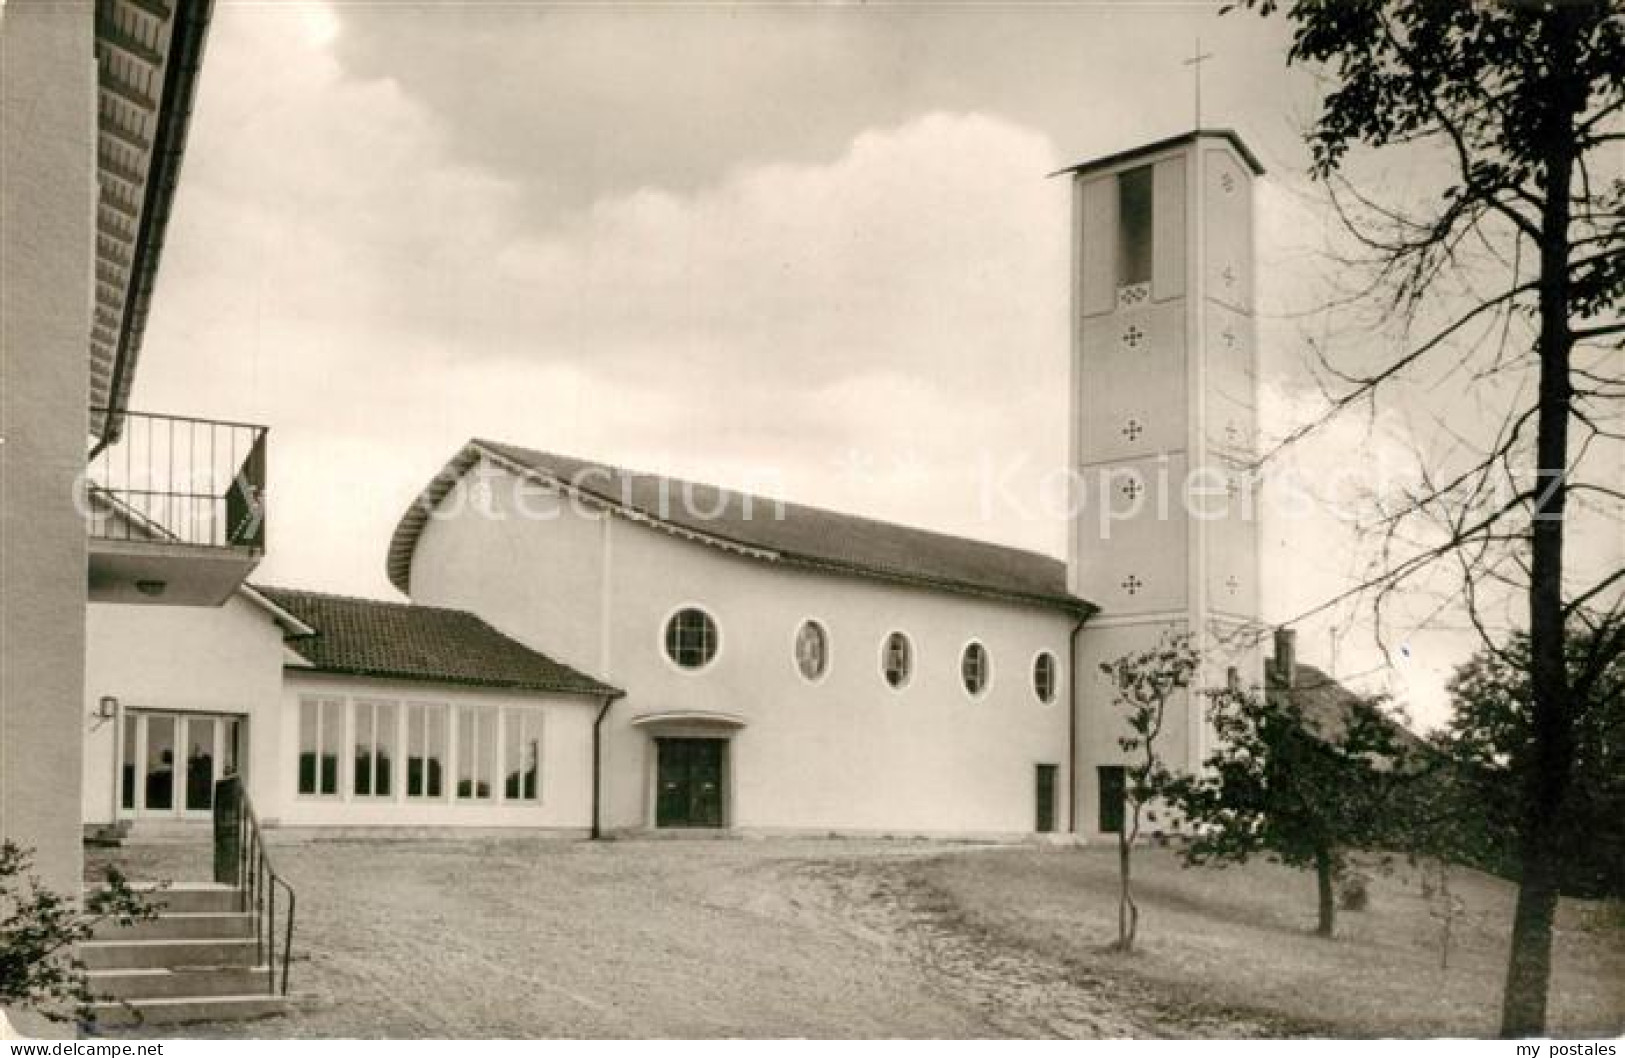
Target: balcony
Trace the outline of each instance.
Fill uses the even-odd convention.
[[[167,415],[125,413],[117,441],[94,449],[89,457],[82,497],[89,535],[89,597],[90,601],[175,605],[220,605],[239,587],[263,557],[265,544],[266,427]]]

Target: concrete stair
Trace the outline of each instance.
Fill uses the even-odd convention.
[[[97,1023],[100,1028],[145,1025],[174,1025],[194,1023],[249,1020],[281,1014],[287,1009],[283,996],[251,995],[130,1000],[125,1003],[109,1002],[95,1004]]]
[[[107,969],[87,971],[93,990],[98,996],[118,1000],[166,999],[247,995],[267,995],[270,991],[270,969],[266,966],[247,967]]]
[[[86,968],[92,992],[103,1000],[95,1005],[98,1027],[238,1020],[268,1016],[285,1010],[286,1000],[272,991],[273,969],[260,963],[262,952],[255,939],[256,915],[241,910],[241,894],[234,888],[212,885],[175,886],[151,892],[152,902],[161,908],[158,918],[129,925],[102,923],[92,940],[80,944],[77,953]]]

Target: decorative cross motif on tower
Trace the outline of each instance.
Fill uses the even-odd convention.
[[[1122,435],[1131,441],[1137,440],[1145,428],[1136,418],[1129,418],[1121,431]]]
[[[1122,583],[1123,589],[1130,595],[1136,595],[1144,586],[1144,582],[1140,580],[1137,576],[1130,574]]]
[[[1239,589],[1239,580],[1233,575],[1229,575],[1224,582],[1228,593],[1232,596],[1236,594]]]
[[[1125,331],[1123,335],[1123,343],[1131,348],[1137,348],[1145,338],[1145,332],[1136,326],[1131,324]]]
[[[1184,60],[1181,65],[1193,67],[1195,102],[1195,129],[1200,130],[1202,126],[1201,81],[1201,64],[1215,56],[1211,53],[1203,53],[1199,36],[1195,43],[1195,51],[1192,57]]]
[[[1233,287],[1236,281],[1236,275],[1234,267],[1227,264],[1220,274],[1226,287]]]
[[[1132,501],[1137,499],[1145,489],[1137,477],[1136,477],[1128,480],[1122,485],[1121,490],[1124,496]]]
[[[1232,349],[1236,346],[1237,337],[1232,327],[1227,326],[1221,334],[1221,339],[1226,347]]]

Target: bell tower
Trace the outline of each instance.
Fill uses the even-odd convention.
[[[1259,591],[1258,524],[1251,472],[1257,445],[1257,356],[1254,339],[1253,183],[1264,171],[1240,137],[1228,130],[1200,130],[1065,169],[1073,184],[1071,455],[1073,490],[1069,544],[1069,588],[1102,609],[1079,636],[1075,829],[1087,838],[1111,832],[1120,807],[1122,752],[1116,740],[1128,731],[1098,670],[1098,662],[1153,645],[1164,632],[1192,632],[1208,663],[1200,686],[1220,685],[1230,667],[1248,684],[1261,680],[1256,638]],[[1170,768],[1195,769],[1212,744],[1199,693],[1171,706],[1157,745]]]

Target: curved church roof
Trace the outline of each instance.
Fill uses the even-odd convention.
[[[748,557],[794,567],[1054,607],[1085,617],[1097,608],[1067,591],[1065,563],[1042,554],[662,476],[627,470],[591,461],[476,438],[468,443],[429,484],[398,522],[389,550],[388,573],[394,586],[409,594],[411,561],[419,535],[436,505],[481,458],[602,507],[613,514]]]

